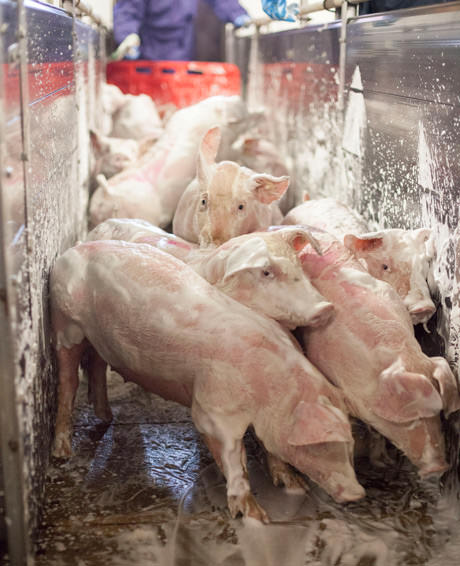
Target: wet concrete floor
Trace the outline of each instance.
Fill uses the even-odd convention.
[[[124,384],[120,378],[111,376],[109,389],[114,419],[110,426],[101,425],[86,402],[85,382],[80,385],[74,424],[73,448],[75,455],[67,462],[53,460],[49,470],[43,519],[38,535],[36,566],[156,565],[161,566],[405,566],[457,566],[460,562],[460,536],[458,502],[456,491],[441,491],[439,482],[419,480],[415,470],[396,450],[389,450],[394,463],[384,468],[373,468],[366,459],[357,461],[357,474],[368,493],[365,501],[344,505],[336,504],[320,489],[312,485],[308,494],[292,494],[272,486],[260,451],[251,436],[247,438],[251,484],[258,501],[266,508],[273,522],[265,527],[254,522],[231,519],[226,508],[224,481],[194,427],[187,409],[148,394],[133,384]]]

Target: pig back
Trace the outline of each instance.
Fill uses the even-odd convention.
[[[51,281],[52,309],[62,314],[69,324],[60,329],[65,339],[72,340],[66,333],[76,325],[99,353],[114,369],[152,390],[146,383],[150,377],[191,384],[197,375],[208,376],[214,372],[230,376],[241,382],[243,373],[247,374],[257,367],[263,375],[266,356],[272,361],[287,357],[286,349],[296,351],[292,346],[290,339],[278,324],[229,298],[209,284],[184,263],[146,244],[134,244],[116,241],[96,241],[82,244],[68,251],[56,262]]]

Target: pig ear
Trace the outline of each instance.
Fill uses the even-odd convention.
[[[260,268],[266,267],[270,260],[268,248],[264,239],[259,237],[253,237],[244,241],[241,245],[228,248],[228,253],[225,264],[225,273],[223,279],[224,282],[233,275],[238,272],[249,269]]]
[[[372,405],[372,409],[376,415],[391,422],[400,423],[409,422],[421,418],[433,417],[439,414],[443,407],[441,398],[430,380],[423,375],[406,371],[400,359],[380,374],[375,399]]]
[[[435,366],[432,377],[437,384],[443,404],[444,413],[446,417],[453,412],[460,409],[460,396],[457,381],[446,360],[441,357],[432,357],[431,360]]]
[[[417,242],[423,243],[425,242],[431,237],[432,233],[431,229],[423,228],[415,230],[414,229],[415,238]]]
[[[365,234],[358,236],[351,234],[346,234],[343,239],[345,247],[354,252],[364,252],[373,250],[382,246],[383,242],[383,236],[376,233],[371,234]]]
[[[106,177],[102,174],[98,174],[96,177],[96,181],[97,181],[99,185],[107,195],[110,194],[110,187]]]
[[[316,240],[308,230],[293,229],[287,228],[285,229],[281,228],[280,232],[285,240],[291,245],[296,252],[302,251],[305,246],[310,243],[316,252],[320,255],[322,254],[319,242]]]
[[[107,149],[107,145],[108,145],[104,137],[94,130],[90,130],[89,132],[90,136],[90,140],[92,145],[94,149],[97,154],[101,154],[105,152]]]
[[[207,183],[209,179],[209,169],[215,162],[221,139],[221,132],[219,127],[215,126],[207,131],[201,141],[198,154],[197,167],[197,176],[200,183]]]
[[[287,440],[290,445],[297,446],[302,446],[330,442],[348,442],[352,441],[351,427],[345,414],[335,407],[326,405],[319,402],[313,403],[302,401],[296,407],[294,411],[294,422],[288,434]]]
[[[266,174],[256,174],[251,177],[251,179],[254,183],[254,189],[253,187],[254,194],[257,200],[264,204],[270,204],[270,203],[280,199],[286,191],[289,185],[290,180],[288,176],[276,177]]]

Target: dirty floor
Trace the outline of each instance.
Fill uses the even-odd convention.
[[[365,459],[357,462],[358,477],[367,490],[367,498],[361,502],[344,505],[335,504],[323,491],[313,485],[308,494],[290,493],[271,485],[259,450],[251,436],[247,438],[251,482],[255,496],[271,515],[272,523],[266,527],[252,521],[231,520],[225,507],[225,485],[220,474],[194,428],[188,410],[144,392],[134,384],[126,384],[114,373],[108,381],[114,420],[110,426],[100,424],[85,400],[85,382],[80,385],[73,440],[74,456],[68,463],[53,460],[49,470],[42,524],[38,534],[36,566],[145,566],[400,566],[457,566],[460,561],[460,537],[458,500],[454,490],[440,489],[439,482],[421,481],[410,464],[393,450],[394,465],[374,469]]]

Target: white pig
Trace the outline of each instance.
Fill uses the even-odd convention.
[[[99,184],[98,188],[92,196],[90,202],[90,216],[89,223],[90,227],[96,226],[108,218],[127,217],[136,217],[141,208],[143,212],[143,218],[153,224],[158,225],[163,225],[166,223],[160,201],[156,193],[152,193],[150,184],[135,176],[113,185],[102,175],[98,175],[97,180]]]
[[[100,363],[92,368],[97,374],[89,377],[96,382],[105,379],[105,365],[109,364],[126,379],[137,383],[152,392],[190,407],[193,420],[226,478],[228,506],[233,517],[240,513],[264,521],[269,519],[250,492],[243,436],[250,425],[269,453],[308,475],[339,502],[351,501],[363,497],[364,491],[356,479],[352,464],[352,436],[341,395],[303,356],[289,335],[275,322],[234,301],[210,285],[183,262],[149,245],[110,241],[96,241],[81,244],[67,251],[57,261],[50,276],[51,310],[59,370],[58,410],[55,435],[55,455],[62,458],[71,455],[71,418],[78,381],[78,365],[89,343],[99,357]]]
[[[242,136],[232,144],[232,159],[242,165],[250,169],[257,171],[262,171],[278,177],[290,175],[286,163],[281,159],[279,151],[272,142],[266,139],[252,136]]]
[[[197,164],[197,175],[187,188],[179,202],[173,221],[173,233],[191,242],[198,242],[201,246],[221,244],[234,236],[267,229],[270,225],[280,223],[282,216],[277,203],[289,186],[289,177],[275,177],[265,174],[259,174],[230,161],[215,162],[220,142],[220,128],[214,127],[203,136],[199,150]]]
[[[403,300],[411,316],[413,324],[426,323],[436,310],[431,298],[427,280],[431,255],[426,245],[431,233],[428,229],[409,230],[395,229],[388,229],[368,234],[368,228],[364,219],[346,205],[330,198],[308,200],[290,211],[283,220],[283,224],[301,224],[326,230],[338,238],[364,262],[370,274],[377,278],[387,282],[394,287]]]
[[[332,382],[343,390],[350,413],[373,427],[400,448],[417,467],[422,476],[443,472],[447,469],[439,413],[443,409],[446,416],[460,408],[460,400],[457,382],[446,361],[439,357],[430,358],[423,353],[414,335],[409,315],[397,293],[390,285],[371,276],[349,250],[331,235],[315,233],[322,245],[323,255],[319,255],[307,245],[301,252],[301,261],[305,271],[319,291],[335,306],[336,313],[329,325],[321,328],[309,328],[304,331],[307,356]]]
[[[167,226],[171,221],[182,193],[193,178],[196,171],[196,158],[201,137],[212,125],[221,125],[227,144],[235,139],[248,116],[245,106],[239,96],[214,96],[178,111],[170,118],[162,135],[156,144],[148,151],[131,167],[109,179],[110,190],[120,183],[128,189],[129,181],[133,179],[150,185],[152,198],[159,202],[161,207],[161,227]],[[118,208],[117,217],[150,219],[145,216],[143,203],[134,202],[124,214],[119,202],[115,202],[111,207],[109,201],[105,207],[108,212],[113,208]],[[111,201],[111,193],[117,194],[121,191],[105,191],[104,199]],[[96,226],[96,218],[93,218],[92,203],[90,203],[90,224]],[[110,218],[110,214],[104,218],[98,217],[97,222]],[[99,187],[95,193],[104,192],[104,187]],[[130,199],[129,192],[126,196],[126,203]]]
[[[147,138],[158,139],[163,132],[163,125],[153,100],[148,95],[144,94],[135,95],[127,94],[124,99],[124,103],[113,116],[113,125],[111,135],[114,137],[139,140]]]
[[[87,241],[106,239],[115,239],[152,245],[186,262],[200,275],[220,290],[234,299],[292,329],[301,326],[326,324],[333,314],[333,306],[322,297],[312,285],[303,272],[297,253],[308,241],[316,244],[308,232],[300,229],[285,228],[276,232],[254,233],[233,238],[219,247],[200,249],[178,237],[140,220],[120,219],[111,219],[99,225],[88,234]]]
[[[124,104],[125,96],[121,90],[115,85],[106,83],[102,83],[101,88],[102,114],[102,133],[105,135],[110,135],[112,130],[113,122],[112,117],[115,112]]]
[[[132,139],[127,139],[105,136],[91,129],[90,137],[95,160],[93,175],[103,174],[107,178],[112,176],[133,164],[139,156],[139,141]]]

